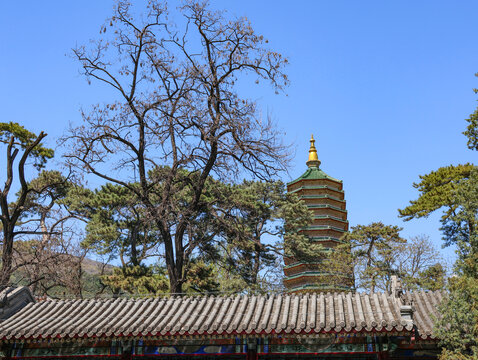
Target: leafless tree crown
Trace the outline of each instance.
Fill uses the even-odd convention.
[[[102,39],[94,42],[88,47],[74,48],[74,55],[81,62],[83,71],[89,81],[96,80],[109,86],[119,95],[117,101],[93,106],[90,112],[83,112],[83,125],[72,129],[64,139],[72,150],[65,156],[70,163],[102,178],[130,189],[149,210],[164,239],[167,265],[173,292],[181,288],[173,284],[184,281],[184,265],[192,248],[182,241],[188,225],[202,207],[201,198],[206,180],[210,176],[230,178],[245,170],[258,179],[269,179],[288,166],[288,148],[281,143],[281,137],[270,120],[262,118],[256,102],[240,96],[236,82],[254,77],[256,82],[268,81],[278,93],[289,83],[282,67],[288,62],[281,54],[267,49],[267,40],[255,33],[246,18],[230,19],[225,13],[210,10],[207,4],[189,1],[176,10],[176,24],[168,20],[169,12],[165,4],[151,0],[142,22],[135,21],[128,2],[120,1],[115,9],[114,15],[102,29]],[[173,191],[186,187],[192,191],[192,199],[175,220],[168,219]],[[163,168],[160,179],[151,178],[151,169]],[[152,194],[153,183],[162,182],[160,193]],[[181,170],[187,170],[190,176],[178,176]],[[153,204],[153,196],[160,201]]]

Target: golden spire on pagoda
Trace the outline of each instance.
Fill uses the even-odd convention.
[[[309,155],[308,160],[306,163],[308,167],[319,167],[320,163],[321,163],[318,158],[317,151],[315,145],[315,141],[312,134],[311,136],[310,143]]]

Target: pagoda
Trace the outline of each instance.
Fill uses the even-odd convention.
[[[312,224],[298,231],[307,236],[310,242],[319,242],[322,246],[321,254],[317,254],[316,261],[307,260],[284,256],[284,271],[285,275],[284,284],[289,292],[345,291],[353,289],[353,279],[351,274],[338,273],[328,270],[323,262],[323,258],[333,253],[333,249],[342,242],[341,237],[348,229],[347,213],[342,181],[329,176],[321,169],[315,145],[315,141],[312,134],[310,141],[309,159],[306,163],[308,168],[302,176],[286,185],[289,193],[295,193],[307,206],[313,214]]]

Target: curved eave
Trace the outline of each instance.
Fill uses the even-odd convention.
[[[292,276],[288,276],[284,277],[284,281],[294,280],[298,279],[302,277],[315,277],[334,276],[338,276],[351,279],[354,278],[350,275],[348,275],[341,273],[321,272],[307,271],[303,271],[305,272],[302,272]]]
[[[314,225],[304,228],[299,228],[298,231],[317,230],[334,230],[336,231],[345,233],[346,231],[347,230],[343,229],[337,227],[326,225]]]
[[[328,195],[324,194],[326,195],[303,195],[298,198],[302,200],[305,199],[328,199],[339,202],[344,203],[346,203],[346,200],[344,200],[337,198],[333,196]]]
[[[322,219],[329,219],[348,224],[348,220],[341,219],[341,218],[329,215],[316,215],[312,217],[314,218],[313,219],[321,220]]]
[[[336,291],[339,289],[342,291],[350,291],[352,287],[340,286],[335,286],[327,285],[323,286],[308,284],[306,285],[302,285],[291,288],[287,290],[288,293],[304,291],[311,291],[315,290],[321,292],[325,290],[332,291]]]
[[[319,185],[315,186],[309,185],[303,185],[305,186],[301,186],[296,189],[287,192],[291,193],[295,193],[302,190],[310,190],[327,189],[332,191],[335,192],[343,194],[344,192],[344,190],[340,190],[330,186],[326,185]]]
[[[306,206],[310,209],[318,209],[329,208],[343,213],[347,213],[347,210],[328,204],[319,204],[311,205],[313,204],[309,204]]]
[[[294,184],[302,180],[328,180],[339,183],[342,183],[342,181],[334,178],[328,175],[318,167],[312,167],[308,168],[304,174],[303,174],[298,178],[287,183],[287,186]]]
[[[299,266],[304,265],[319,265],[323,262],[304,262],[300,261],[302,262],[297,262],[292,264],[286,265],[282,268],[287,269],[292,269]]]
[[[335,238],[329,238],[313,237],[309,237],[309,239],[313,242],[333,242],[343,244],[347,243],[347,241],[345,241]],[[334,249],[332,248],[327,248],[324,250],[329,251],[334,251]]]
[[[308,236],[308,237],[311,241],[318,242],[331,242],[346,243],[346,241],[344,241],[339,238],[332,237],[328,236]]]
[[[140,340],[145,338],[149,340],[160,339],[169,339],[179,337],[183,339],[188,338],[211,338],[235,336],[242,337],[253,335],[264,336],[264,335],[275,336],[287,336],[296,337],[299,335],[310,335],[326,337],[331,334],[356,334],[360,336],[368,336],[371,334],[408,335],[413,331],[413,327],[405,326],[400,324],[395,326],[382,326],[370,327],[357,325],[354,329],[339,325],[331,327],[326,324],[325,328],[311,328],[307,323],[302,330],[288,328],[280,330],[274,329],[265,329],[260,331],[254,330],[235,331],[191,332],[173,332],[159,333],[149,332],[133,334],[134,333],[106,334],[88,336],[87,334],[82,336],[76,335],[72,337],[68,336],[63,337],[59,335],[55,336],[28,337],[22,336],[18,338],[10,338],[6,337],[0,338],[0,343],[36,342],[46,341],[51,342],[62,342],[92,340],[114,340],[120,338],[126,338],[132,340]],[[429,335],[428,337],[422,337],[422,339],[435,339]]]

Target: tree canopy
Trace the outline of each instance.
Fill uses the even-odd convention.
[[[434,331],[444,349],[441,356],[441,360],[456,359],[476,359],[478,355],[478,237],[477,229],[478,222],[478,168],[472,164],[462,164],[439,168],[426,175],[420,177],[421,181],[412,185],[419,190],[419,198],[410,202],[409,206],[399,211],[400,216],[407,220],[426,216],[435,211],[442,209],[441,226],[445,246],[455,245],[458,258],[453,268],[453,275],[447,283],[448,296],[439,306],[441,316],[436,321]],[[478,150],[478,110],[475,110],[467,120],[468,126],[464,134],[468,139],[468,149]],[[435,276],[439,268],[432,268],[423,275],[430,277]],[[473,90],[478,93],[477,89]]]
[[[425,175],[419,175],[421,181],[412,185],[419,191],[419,196],[417,200],[411,200],[410,205],[398,211],[400,216],[406,221],[416,218],[426,217],[435,211],[444,208],[444,213],[442,219],[446,219],[452,215],[458,204],[455,197],[455,193],[460,183],[464,180],[469,178],[472,170],[474,169],[474,165],[467,163],[468,164],[451,165],[446,167],[442,167]]]
[[[469,123],[466,130],[463,134],[467,137],[468,140],[467,145],[469,149],[474,150],[478,150],[478,107],[476,108],[474,112],[470,114],[470,117],[465,120]],[[478,94],[478,88],[477,90],[476,88],[472,90],[477,94]],[[476,73],[475,76],[478,77],[478,73]]]
[[[246,18],[229,18],[223,13],[210,10],[205,3],[187,2],[174,14],[182,19],[173,24],[167,19],[169,12],[161,2],[152,0],[143,18],[132,16],[130,3],[120,0],[102,33],[102,38],[89,47],[78,47],[73,51],[89,81],[95,80],[112,88],[118,96],[116,102],[95,105],[90,112],[83,112],[83,125],[71,130],[64,140],[72,150],[65,155],[70,164],[104,180],[128,189],[142,205],[161,236],[171,291],[180,294],[187,275],[189,258],[198,245],[190,231],[192,223],[198,222],[208,204],[204,195],[208,179],[212,176],[224,178],[233,177],[243,171],[261,179],[269,179],[285,168],[288,160],[288,153],[270,120],[262,119],[257,104],[238,93],[236,82],[241,78],[269,82],[276,91],[282,90],[289,81],[283,71],[287,61],[282,55],[269,49],[263,35],[256,34]],[[174,193],[185,192],[192,198],[187,207],[177,203]],[[162,169],[159,180],[154,173],[154,169]],[[158,180],[162,183],[160,193],[155,185]],[[172,212],[176,216],[171,223]],[[112,31],[105,32],[109,26]]]
[[[42,133],[38,136],[26,129],[20,124],[11,122],[5,123],[0,122],[0,143],[7,145],[11,143],[12,149],[25,150],[30,149],[28,154],[30,155],[34,162],[34,166],[39,170],[44,166],[49,159],[53,158],[54,154],[54,150],[45,147],[40,141],[47,135]],[[40,139],[37,143],[38,137]]]
[[[310,221],[310,211],[294,194],[287,194],[283,182],[245,181],[239,184],[228,184],[209,178],[206,184],[203,212],[198,215],[198,220],[189,224],[188,241],[192,243],[185,283],[185,292],[250,291],[278,290],[282,285],[282,257],[284,250],[284,236],[291,236]],[[164,267],[163,243],[154,221],[152,221],[132,192],[120,186],[109,183],[94,191],[76,187],[68,199],[70,211],[87,219],[86,234],[81,246],[100,254],[120,259],[120,267],[114,269],[114,273],[103,277],[104,282],[114,290],[128,292],[153,293],[169,291],[169,286],[163,285],[167,279]],[[185,190],[174,194],[176,207],[189,206],[192,195]],[[305,241],[304,244],[296,243],[294,251],[310,252]],[[160,194],[163,183],[159,180],[154,184]],[[172,209],[169,221],[174,222],[177,210]]]
[[[9,284],[12,273],[13,248],[15,237],[19,234],[16,230],[17,225],[20,218],[28,209],[25,204],[30,193],[34,192],[41,193],[47,189],[43,188],[36,189],[28,184],[25,172],[27,164],[27,160],[33,160],[34,167],[39,170],[44,166],[47,160],[53,157],[54,151],[45,147],[40,143],[46,134],[42,132],[37,136],[19,124],[10,122],[11,123],[0,123],[0,143],[5,144],[6,156],[6,171],[2,172],[5,176],[4,185],[0,192],[0,205],[1,211],[0,218],[2,226],[3,237],[2,250],[2,261],[0,271],[0,287],[4,287]],[[20,189],[14,202],[9,201],[10,192],[15,178],[20,184]],[[16,157],[22,151],[18,164],[17,171],[14,171],[14,165]]]
[[[368,225],[359,225],[352,227],[350,232],[345,233],[342,239],[343,243],[332,249],[324,259],[327,269],[331,272],[353,276],[356,290],[363,290],[372,292],[377,290],[390,291],[392,283],[392,275],[399,276],[404,287],[410,290],[434,290],[441,289],[444,285],[446,274],[446,268],[441,264],[442,259],[428,237],[423,235],[412,237],[409,241],[400,235],[401,228],[376,222]]]

